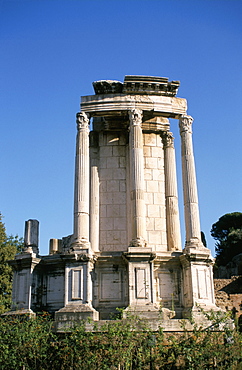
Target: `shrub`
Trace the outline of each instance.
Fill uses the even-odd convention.
[[[86,322],[81,322],[68,332],[60,334],[53,333],[53,324],[48,314],[43,314],[33,318],[19,318],[11,316],[0,317],[0,369],[5,370],[58,370],[88,370],[93,369],[97,370],[116,369],[121,370],[180,369],[200,369],[237,370],[241,369],[241,352],[242,336],[239,331],[226,326],[227,316],[212,313],[206,315],[211,324],[206,330],[195,324],[192,332],[187,331],[185,326],[182,333],[164,334],[161,327],[156,334],[150,331],[148,324],[136,317],[130,317],[125,320],[108,321],[101,327],[94,323],[93,331],[86,331]]]

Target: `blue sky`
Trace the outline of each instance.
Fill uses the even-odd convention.
[[[242,120],[241,116],[242,98],[242,1],[238,0],[96,0],[17,0],[0,0],[0,44],[1,48],[0,67],[0,121],[1,125],[0,146],[1,150],[0,171],[0,210],[3,215],[7,233],[22,236],[24,231],[24,221],[33,218],[40,220],[40,254],[48,254],[48,239],[62,237],[72,233],[73,213],[73,193],[75,138],[76,131],[75,114],[79,110],[80,96],[93,94],[92,82],[101,79],[114,79],[123,81],[125,75],[149,75],[165,77],[182,82],[177,95],[188,100],[188,113],[194,117],[193,134],[199,197],[201,228],[205,233],[209,247],[214,255],[214,241],[210,236],[211,225],[222,215],[229,212],[242,211]],[[180,143],[177,120],[171,120],[171,125],[176,141],[181,213],[183,213],[180,162]]]

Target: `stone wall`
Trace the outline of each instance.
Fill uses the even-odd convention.
[[[147,242],[150,247],[151,247],[153,251],[167,251],[166,226],[165,204],[164,161],[164,154],[162,140],[159,134],[152,133],[148,134],[147,133],[143,135],[144,143],[144,162],[145,192],[146,214]]]
[[[126,188],[126,138],[124,134],[118,133],[104,133],[99,133],[99,156],[100,196],[100,251],[123,251],[127,249],[128,240],[127,229],[127,206],[126,201],[127,197]]]
[[[242,276],[234,276],[229,279],[214,279],[214,284],[216,301],[216,305],[221,308],[228,311],[233,311],[238,317],[242,315]]]
[[[127,187],[129,183],[129,155],[126,143],[126,137],[124,133],[119,132],[109,133],[103,132],[99,134],[99,167],[100,189],[100,251],[125,251],[131,239],[131,232],[130,228],[131,222],[131,212],[129,195],[127,195]],[[150,133],[145,133],[143,136],[145,194],[147,242],[153,251],[167,251],[165,200],[164,155],[162,140],[160,134]]]

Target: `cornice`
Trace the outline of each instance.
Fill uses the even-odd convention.
[[[150,95],[136,95],[114,94],[102,94],[98,95],[81,96],[81,111],[88,113],[93,117],[102,116],[102,117],[119,115],[127,112],[133,109],[137,109],[148,112],[151,112],[153,116],[161,116],[169,118],[178,118],[186,114],[187,108],[187,103],[186,99],[174,97]]]

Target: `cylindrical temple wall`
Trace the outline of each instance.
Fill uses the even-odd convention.
[[[186,231],[186,245],[201,245],[201,238],[200,223],[198,203],[197,187],[195,167],[192,139],[192,126],[193,118],[190,116],[181,116],[179,123],[181,139],[182,167],[183,186],[184,200],[185,223]]]
[[[89,121],[88,116],[83,112],[79,112],[81,113],[77,113],[77,121],[76,153],[75,170],[75,179],[74,202],[74,232],[73,245],[79,246],[81,248],[86,247],[89,242],[89,173]]]
[[[143,149],[142,122],[142,110],[136,109],[129,110],[130,126],[129,138],[130,152],[130,188],[131,196],[132,218],[132,238],[130,246],[143,247],[146,243],[145,211],[144,194],[144,166]]]
[[[165,188],[166,210],[167,238],[168,250],[181,250],[181,242],[180,221],[179,217],[178,196],[177,187],[176,164],[175,159],[174,138],[171,132],[164,131],[162,135],[163,142],[164,146],[164,154],[165,176]]]

